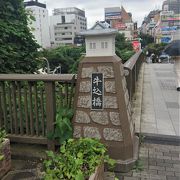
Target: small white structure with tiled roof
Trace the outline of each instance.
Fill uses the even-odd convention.
[[[114,56],[115,54],[115,37],[117,32],[119,32],[116,29],[108,28],[104,24],[100,22],[96,22],[96,24],[90,29],[84,32],[81,32],[80,35],[84,35],[86,39],[86,57],[92,57],[97,56],[95,57],[102,56]]]

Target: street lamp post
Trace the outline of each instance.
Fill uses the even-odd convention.
[[[60,69],[59,74],[61,74],[61,65],[59,63],[59,66],[54,69],[53,73],[54,75],[57,71],[58,74],[58,69],[59,71]]]
[[[47,74],[50,74],[50,66],[48,61],[47,58],[43,57],[42,57],[39,59],[45,60],[47,64]]]

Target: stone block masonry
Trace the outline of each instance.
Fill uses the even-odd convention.
[[[122,160],[126,158],[129,159],[133,158],[134,148],[133,150],[134,140],[134,127],[133,123],[131,119],[131,105],[129,99],[129,95],[126,86],[126,81],[124,75],[124,70],[122,66],[121,61],[116,55],[112,57],[85,57],[83,61],[79,64],[78,78],[76,87],[75,102],[75,114],[73,119],[74,133],[74,138],[86,137],[95,138],[100,140],[107,145],[109,152],[110,156],[116,159],[120,159]],[[92,80],[91,78],[93,73],[102,73],[104,78],[103,81],[103,109],[97,110],[92,110],[91,105],[92,101],[91,96],[92,86],[91,88]]]

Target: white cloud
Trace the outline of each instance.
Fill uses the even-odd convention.
[[[44,1],[47,5],[47,9],[49,10],[49,14],[52,14],[52,10],[55,8],[70,7],[77,7],[85,10],[88,24],[88,27],[90,27],[98,20],[104,20],[104,8],[107,7],[120,7],[122,4],[123,6],[127,12],[131,12],[133,17],[133,21],[138,21],[138,25],[140,26],[145,16],[152,10],[157,9],[161,9],[162,5],[162,4],[164,0],[98,0],[94,1],[90,0],[49,0],[43,1],[45,0],[39,0],[39,2],[44,3]]]

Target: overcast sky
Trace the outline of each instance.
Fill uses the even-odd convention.
[[[132,13],[133,21],[137,21],[138,22],[138,26],[140,26],[145,16],[152,10],[156,9],[160,9],[162,8],[162,4],[164,0],[38,0],[39,2],[48,4],[47,5],[47,9],[49,10],[49,14],[51,15],[54,8],[74,7],[77,7],[81,9],[84,9],[86,14],[88,24],[88,28],[90,28],[96,21],[100,20],[104,20],[104,8],[107,7],[118,7],[123,6],[127,12],[131,12]]]

